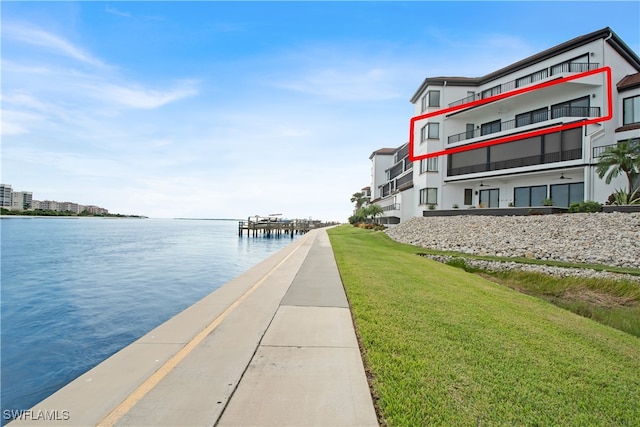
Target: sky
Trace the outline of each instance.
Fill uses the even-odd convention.
[[[519,1],[431,2],[153,2],[5,2],[1,2],[1,181],[17,191],[32,191],[34,199],[67,201],[107,208],[111,213],[144,215],[154,218],[242,218],[279,213],[285,217],[345,221],[353,212],[352,195],[371,183],[371,152],[383,147],[398,147],[408,140],[409,122],[414,112],[410,99],[426,76],[481,76],[583,34],[610,26],[635,52],[640,52],[640,1],[605,1],[533,2]]]

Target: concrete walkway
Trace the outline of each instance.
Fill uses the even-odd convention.
[[[378,426],[347,302],[326,231],[314,230],[293,243],[116,354],[33,408],[27,417],[10,425],[193,426]]]

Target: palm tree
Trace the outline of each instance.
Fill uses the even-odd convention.
[[[375,218],[380,215],[384,212],[382,208],[379,205],[373,204],[371,205],[370,205],[365,208],[366,216],[372,218],[375,222]]]
[[[361,192],[357,192],[353,194],[351,198],[351,202],[356,204],[355,207],[356,212],[359,209],[364,205],[369,202],[369,198],[365,196],[365,193]]]
[[[628,194],[631,195],[634,189],[634,183],[640,174],[640,140],[628,140],[620,142],[616,145],[608,148],[602,153],[600,158],[596,167],[596,171],[601,180],[604,176],[606,184],[610,184],[612,180],[622,173],[626,175],[628,182]]]

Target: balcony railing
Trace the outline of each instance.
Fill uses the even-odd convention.
[[[385,206],[382,206],[383,213],[384,212],[386,212],[400,209],[400,205],[399,203],[396,203]]]
[[[493,162],[484,163],[468,166],[448,169],[447,176],[454,176],[466,174],[485,172],[498,170],[516,168],[557,162],[574,160],[582,158],[582,148],[569,150],[519,158]]]
[[[389,179],[393,179],[404,172],[404,162],[402,162],[395,165],[390,169],[389,170]]]
[[[477,137],[513,129],[519,127],[546,121],[551,117],[552,119],[564,117],[600,117],[600,107],[555,107],[555,108],[540,112],[536,112],[531,115],[499,123],[483,128],[479,128],[472,131],[467,131],[457,134],[452,135],[448,137],[448,143],[450,144]]]
[[[388,182],[388,183],[382,186],[381,188],[380,197],[385,197],[391,194],[392,188],[391,189],[392,182]]]
[[[551,67],[551,75],[562,73],[578,73],[590,71],[599,68],[599,63],[569,63],[565,62],[565,63],[558,64]]]
[[[555,74],[566,72],[576,73],[590,71],[599,68],[599,63],[563,63],[542,69],[526,76],[507,82],[499,86],[492,90],[486,91],[465,97],[465,98],[455,101],[449,104],[450,107],[461,105],[477,100],[489,97],[531,84]]]
[[[597,147],[593,147],[593,158],[599,158],[602,154],[605,151],[609,148],[614,147],[618,144],[611,144],[609,145]]]
[[[392,179],[385,184],[379,187],[380,189],[380,197],[385,197],[395,192],[404,190],[413,186],[413,173],[408,173],[396,179]]]
[[[386,171],[388,171],[388,179],[390,180],[395,178],[405,172],[413,168],[413,162],[409,161],[409,159],[405,158],[395,165]]]
[[[408,156],[409,152],[409,148],[408,145],[406,145],[400,149],[395,155],[394,161],[396,162],[396,163],[400,161],[404,158]]]
[[[399,190],[403,189],[411,185],[413,185],[413,175],[414,174],[410,173],[401,177],[396,180],[396,188]]]

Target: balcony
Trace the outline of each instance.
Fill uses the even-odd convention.
[[[546,121],[550,119],[555,119],[565,117],[600,117],[600,107],[559,107],[542,111],[537,111],[531,115],[499,123],[492,122],[491,126],[484,126],[473,131],[467,131],[449,136],[448,143],[451,144],[466,140],[513,129],[519,127]]]
[[[448,105],[452,107],[466,104],[478,100],[483,99],[513,90],[517,88],[523,87],[544,79],[551,76],[563,73],[579,73],[594,70],[600,67],[599,63],[576,63],[564,62],[566,63],[557,64],[547,68],[542,69],[528,75],[485,90],[481,92],[453,102]]]
[[[610,145],[595,147],[593,147],[592,157],[595,159],[601,157],[602,153],[608,149],[609,148],[614,147],[618,144],[608,144]]]
[[[409,149],[408,144],[406,144],[398,150],[394,157],[394,162],[397,163],[407,157],[409,153]]]
[[[402,191],[407,189],[413,187],[413,173],[406,173],[406,174],[399,177],[400,178],[390,180],[385,184],[379,187],[380,189],[380,197],[383,198],[388,196],[399,191]]]
[[[466,174],[477,173],[499,170],[516,168],[544,164],[581,159],[582,157],[582,147],[575,149],[549,153],[494,162],[481,163],[469,166],[448,169],[447,176],[454,176]]]
[[[413,168],[413,162],[409,161],[410,160],[406,157],[402,159],[392,167],[387,170],[389,180],[395,179],[396,177]]]
[[[389,205],[383,206],[381,206],[383,212],[388,212],[396,210],[400,210],[400,204],[398,203],[394,203]]]
[[[409,173],[401,177],[396,180],[396,187],[398,191],[401,191],[405,189],[409,188],[413,186],[413,173]]]

